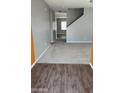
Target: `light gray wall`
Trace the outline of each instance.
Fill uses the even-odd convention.
[[[56,29],[55,24],[55,12],[54,11],[50,9],[50,22],[51,34],[51,43],[55,42],[56,36],[56,34],[55,27]]]
[[[37,59],[44,50],[49,46],[50,42],[50,12],[49,8],[45,2],[43,1],[45,0],[31,0],[31,16],[32,30],[34,39],[35,55],[35,59]]]
[[[83,42],[81,43],[86,42],[92,42],[93,36],[93,9],[91,8],[84,8],[84,15],[77,20],[73,23],[67,28],[67,34],[66,32],[67,36],[67,42],[70,42],[72,43],[75,42],[73,43],[78,42],[76,43],[80,42],[79,43]]]

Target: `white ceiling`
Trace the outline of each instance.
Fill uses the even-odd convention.
[[[69,8],[79,8],[92,7],[92,3],[90,3],[90,0],[45,0],[48,5],[54,10],[57,11],[62,10],[60,11],[65,11]]]

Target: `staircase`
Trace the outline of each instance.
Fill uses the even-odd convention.
[[[83,16],[84,12],[84,8],[70,8],[72,9],[68,9],[67,14],[67,28],[69,26],[78,19],[82,16]]]
[[[83,12],[82,13],[80,9],[79,8],[80,12],[78,15],[79,16],[77,16],[77,14],[75,10],[75,9],[67,12],[69,18],[66,19],[69,21],[67,21],[68,25],[66,35],[66,42],[69,43],[87,43],[85,42],[90,43],[92,42],[93,23],[93,8],[84,8]],[[69,13],[71,12],[72,14],[72,11],[75,12],[75,15],[73,14],[72,15],[71,17],[69,17]],[[76,17],[73,16],[76,16]]]

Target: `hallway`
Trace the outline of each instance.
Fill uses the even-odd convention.
[[[90,60],[90,52],[91,44],[80,44],[72,43],[74,44],[68,43],[66,43],[62,41],[57,41],[56,43],[52,44],[45,54],[42,56],[38,62],[39,63],[51,63],[55,64],[53,63],[62,64],[89,64]]]
[[[31,5],[32,11],[31,9],[32,31],[32,35],[33,39],[32,40],[34,43],[34,49],[33,47],[34,54],[32,58],[34,58],[34,61],[32,62],[31,71],[31,87],[32,93],[93,93],[93,71],[91,63],[91,50],[93,43],[93,10],[91,2],[84,0],[80,1],[80,0],[72,2],[72,0],[33,0],[31,1]]]

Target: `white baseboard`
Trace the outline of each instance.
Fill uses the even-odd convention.
[[[92,43],[92,41],[67,41],[67,43]]]
[[[89,64],[93,70],[93,66],[90,62]]]
[[[31,70],[38,61],[45,53],[50,47],[49,45],[40,55],[32,65],[31,68]]]

